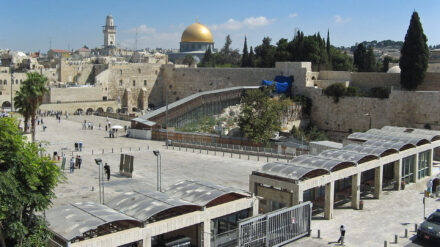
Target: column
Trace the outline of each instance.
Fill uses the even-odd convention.
[[[356,174],[352,175],[352,190],[351,188],[352,195],[352,199],[351,204],[353,209],[359,209],[360,207],[360,191],[361,177],[361,173]]]
[[[400,160],[394,162],[394,177],[393,175],[395,182],[396,180],[397,185],[396,186],[397,190],[400,190],[401,188],[402,166],[402,159],[398,159]]]
[[[328,220],[332,219],[333,217],[334,198],[334,181],[331,182],[326,184],[325,187],[325,199],[324,214],[324,218]]]
[[[295,184],[292,191],[291,206],[297,205],[302,202],[303,202],[303,191],[301,190],[297,184]]]
[[[418,182],[418,169],[419,165],[418,167],[419,157],[419,153],[415,154],[415,155],[413,167],[413,182],[416,183]]]
[[[382,165],[380,166],[375,168],[375,172],[374,187],[374,198],[379,199],[382,191],[383,173],[383,167]]]
[[[147,235],[143,240],[143,247],[150,247],[152,246],[151,241],[151,236],[149,236]]]
[[[433,149],[431,149],[430,152],[430,158],[428,166],[429,166],[428,172],[428,176],[432,176],[433,175],[432,171],[434,158],[434,154],[435,150]]]
[[[202,226],[203,234],[203,246],[206,247],[210,247],[211,245],[211,220],[208,219],[203,222],[203,228]]]
[[[249,177],[249,192],[252,194],[257,195],[257,187],[256,189],[257,184],[254,181],[252,173]]]
[[[258,198],[254,195],[253,194],[252,201],[253,199],[252,206],[252,216],[257,216],[259,213],[259,202]]]

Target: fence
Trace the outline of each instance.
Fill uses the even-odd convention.
[[[247,219],[243,221],[239,222],[238,233],[238,247],[263,247],[280,246],[307,235],[311,233],[312,202],[307,202],[288,208],[282,209]]]
[[[126,121],[130,121],[137,117],[134,115],[129,115],[117,113],[103,112],[95,112],[94,114],[97,116],[107,117],[117,119]]]

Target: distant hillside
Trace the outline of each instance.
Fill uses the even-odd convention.
[[[403,41],[396,41],[390,40],[378,41],[375,40],[371,41],[366,41],[360,42],[366,47],[371,47],[380,49],[381,48],[397,49],[400,50],[403,45]],[[352,45],[351,50],[354,50],[358,44],[357,44],[353,46]]]

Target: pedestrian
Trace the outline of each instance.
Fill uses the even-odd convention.
[[[75,151],[78,151],[78,142],[75,142],[74,145]]]
[[[41,118],[41,124],[44,124],[43,118]]]
[[[345,233],[346,231],[345,225],[341,225],[340,228],[340,234],[341,234],[339,239],[338,242],[339,243],[344,244]]]
[[[432,192],[433,183],[433,181],[431,178],[427,183],[427,190],[429,193],[430,196]]]
[[[99,123],[98,128],[99,126],[99,130],[101,130],[101,123]]]
[[[44,133],[47,127],[46,125],[43,125],[43,131]]]
[[[105,162],[104,168],[107,178],[108,182],[110,179],[110,166],[106,163]]]
[[[81,156],[78,155],[77,161],[78,167],[79,170],[81,168],[82,160]]]
[[[109,138],[113,137],[112,136],[111,130],[108,131],[109,135]]]
[[[74,171],[75,159],[73,156],[70,161],[70,173],[73,173]]]
[[[105,129],[106,133],[108,130],[108,126],[106,124]]]
[[[83,143],[80,141],[79,144],[79,151],[82,152]]]

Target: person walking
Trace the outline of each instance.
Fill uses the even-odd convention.
[[[79,151],[82,152],[83,143],[80,141],[79,144]]]
[[[78,142],[75,142],[74,145],[75,151],[78,151]]]
[[[343,246],[344,242],[344,241],[346,229],[345,225],[341,225],[340,228],[340,234],[341,234],[339,239],[338,242],[339,244],[340,242]]]
[[[81,168],[82,160],[81,156],[79,154],[77,158],[78,169],[80,169]]]
[[[73,156],[70,161],[70,173],[73,173],[74,171],[75,159]]]
[[[433,181],[431,178],[427,183],[427,190],[429,194],[430,196],[432,192],[433,183]]]
[[[106,163],[105,162],[104,168],[107,178],[108,182],[110,179],[110,166]]]

